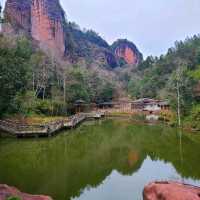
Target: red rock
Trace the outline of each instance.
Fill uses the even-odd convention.
[[[112,47],[115,54],[115,55],[118,59],[123,58],[126,63],[132,65],[136,65],[140,63],[142,59],[142,55],[137,48],[133,43],[127,40],[120,39],[113,43]]]
[[[62,12],[61,7],[58,6],[59,11],[58,14],[52,13],[51,12],[50,8],[48,7],[49,1],[43,0],[32,0],[31,11],[31,31],[32,37],[36,40],[40,42],[40,46],[46,49],[53,49],[58,51],[56,52],[64,56],[65,48],[65,40],[63,24],[64,16],[62,16]],[[56,11],[56,4],[59,4],[57,0],[53,0],[55,5],[52,5],[53,9],[55,9]]]
[[[6,20],[11,24],[12,24],[12,28],[16,30],[14,31],[19,31],[17,30],[22,29],[26,31],[26,32],[30,32],[31,28],[30,26],[31,18],[31,14],[30,16],[31,10],[31,1],[29,0],[10,0],[6,1],[5,9],[4,11]],[[7,24],[3,27],[5,32],[7,31]]]
[[[120,48],[120,47],[116,49],[115,54],[116,56],[120,58],[124,58],[125,61],[129,64],[136,64],[137,62],[137,58],[133,51],[128,47],[122,48]]]
[[[65,50],[65,36],[64,29],[65,15],[63,10],[60,5],[59,0],[7,0],[5,8],[5,17],[8,23],[3,26],[3,32],[6,33],[18,32],[23,31],[30,36],[39,43],[41,47],[45,50],[49,49],[54,51],[58,55],[64,56]]]
[[[9,197],[15,196],[21,198],[21,200],[52,200],[52,198],[48,196],[42,195],[32,195],[25,193],[20,192],[19,190],[14,187],[11,187],[7,185],[0,184],[0,200],[5,200]]]
[[[143,195],[143,199],[146,200],[200,200],[200,188],[190,185],[183,184],[176,182],[153,182],[155,183],[151,183],[144,188]]]
[[[98,65],[103,67],[107,66],[114,68],[121,66],[125,64],[135,65],[139,64],[142,59],[142,55],[134,44],[127,40],[118,40],[110,47],[106,41],[96,34],[91,32],[91,31],[84,33],[65,20],[65,13],[62,8],[59,0],[6,0],[5,10],[4,10],[6,22],[2,26],[2,31],[7,35],[25,34],[32,38],[34,43],[46,52],[46,51],[52,53],[57,59],[63,58],[64,62],[67,58],[74,63],[77,62],[82,62],[83,58],[87,60],[92,60],[94,66]]]

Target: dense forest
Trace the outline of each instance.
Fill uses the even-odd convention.
[[[0,102],[0,111],[1,115],[13,114],[14,113],[21,114],[25,116],[34,114],[55,115],[61,115],[66,113],[67,108],[70,109],[75,101],[80,99],[86,102],[100,102],[109,101],[114,97],[116,86],[115,82],[109,75],[109,79],[105,73],[105,75],[94,69],[92,70],[84,66],[75,65],[65,62],[59,62],[53,57],[46,54],[39,49],[32,46],[32,43],[27,38],[23,37],[12,38],[1,35],[0,38],[0,83],[1,87],[0,90],[1,95]]]
[[[176,110],[177,106],[177,85],[180,90],[180,98],[181,110],[183,118],[188,122],[193,121],[193,125],[194,127],[198,126],[199,121],[200,101],[200,87],[199,83],[200,75],[200,35],[196,35],[191,38],[188,38],[184,41],[179,41],[175,42],[175,46],[169,49],[166,55],[162,55],[159,57],[154,57],[150,56],[146,58],[131,75],[128,76],[127,86],[129,94],[133,97],[140,98],[145,97],[149,97],[161,99],[168,99],[171,104],[173,109]],[[127,78],[127,74],[125,77]]]
[[[179,88],[181,113],[186,124],[192,122],[193,128],[198,128],[200,119],[199,115],[200,111],[200,88],[199,84],[200,74],[200,36],[196,35],[183,41],[176,42],[174,47],[170,48],[166,54],[159,57],[148,57],[136,67],[125,66],[122,68],[104,71],[98,68],[92,68],[84,64],[72,64],[68,62],[60,62],[53,57],[46,54],[34,46],[26,37],[20,37],[12,38],[0,35],[0,83],[1,87],[0,110],[1,115],[7,115],[15,113],[24,115],[25,116],[34,114],[53,115],[62,115],[73,109],[73,105],[76,100],[83,100],[89,103],[99,103],[109,101],[122,95],[122,90],[124,95],[129,96],[133,99],[146,97],[169,100],[173,110],[176,114],[177,108],[177,90]],[[98,36],[95,32],[87,31],[84,36],[95,42],[99,41]],[[99,45],[106,46],[104,42]]]

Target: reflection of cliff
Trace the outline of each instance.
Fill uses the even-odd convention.
[[[0,141],[0,182],[3,183],[11,184],[26,192],[38,194],[46,194],[51,196],[56,200],[64,200],[80,195],[83,190],[88,187],[96,187],[101,184],[112,171],[116,170],[124,175],[131,175],[139,170],[148,154],[153,160],[157,159],[172,163],[179,173],[186,177],[192,177],[200,179],[198,164],[200,160],[199,152],[200,146],[196,139],[184,134],[183,141],[183,147],[184,163],[180,166],[179,151],[179,139],[172,128],[163,129],[160,127],[134,126],[127,122],[111,121],[106,121],[99,125],[83,126],[71,132],[74,134],[64,135],[60,135],[54,138],[42,140],[8,141]]]
[[[92,155],[88,152],[90,154],[83,156],[76,156],[76,152],[73,156],[73,152],[66,152],[66,154],[62,154],[61,153],[62,157],[58,157],[58,153],[60,153],[61,148],[52,149],[44,156],[45,147],[40,147],[36,145],[36,148],[42,152],[35,153],[31,153],[28,158],[24,158],[24,165],[20,166],[21,164],[17,158],[14,162],[18,163],[14,166],[16,167],[12,166],[13,157],[11,161],[3,161],[3,165],[0,167],[1,171],[2,171],[10,177],[4,177],[0,175],[0,181],[16,185],[26,191],[30,191],[36,194],[39,193],[47,194],[51,196],[55,199],[65,200],[74,197],[79,197],[82,191],[87,187],[96,187],[102,183],[106,178],[106,177],[110,175],[114,169],[118,170],[121,174],[131,174],[140,168],[143,161],[143,158],[134,166],[129,167],[127,164],[127,158],[120,149],[115,149],[115,154],[111,153],[112,149],[102,152],[105,155]],[[22,157],[24,155],[20,152]],[[6,168],[7,165],[10,168]],[[44,151],[40,150],[43,149]]]
[[[107,122],[100,126],[88,126],[84,128],[77,129],[73,135],[66,136],[62,135],[50,140],[30,141],[11,142],[2,146],[0,150],[0,156],[5,150],[8,154],[0,157],[1,166],[0,167],[0,182],[15,185],[26,192],[47,194],[56,199],[62,200],[80,196],[81,192],[87,187],[96,187],[101,184],[112,171],[116,170],[123,174],[131,174],[140,168],[145,157],[140,150],[136,150],[130,146],[124,137],[120,132],[120,128],[116,133],[116,129],[111,122]],[[112,130],[115,130],[115,132],[119,137],[114,137]],[[107,132],[112,134],[101,134]]]

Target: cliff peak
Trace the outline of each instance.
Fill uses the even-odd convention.
[[[143,57],[141,53],[139,51],[135,44],[126,39],[119,39],[113,43],[111,47],[115,55],[118,59],[122,59],[128,64],[132,65],[136,65],[140,63],[142,61]]]
[[[22,32],[29,36],[38,43],[40,47],[45,51],[51,52],[59,58],[67,58],[73,63],[81,61],[85,59],[87,63],[97,65],[104,68],[106,67],[115,68],[125,64],[136,65],[142,60],[142,55],[134,44],[127,40],[117,40],[111,47],[97,32],[90,30],[86,31],[82,31],[77,24],[71,22],[67,22],[64,11],[61,6],[59,0],[7,0],[4,12],[7,23],[3,25],[3,32],[6,34],[12,33],[17,34]]]

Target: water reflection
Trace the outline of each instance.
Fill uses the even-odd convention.
[[[103,199],[140,199],[142,189],[146,183],[155,179],[169,179],[180,180],[184,179],[190,183],[199,184],[200,176],[200,170],[198,166],[200,159],[200,137],[178,132],[173,129],[161,126],[140,126],[134,125],[128,120],[119,121],[115,120],[108,120],[82,126],[70,132],[64,133],[54,138],[37,140],[21,140],[23,141],[9,139],[5,140],[0,140],[0,182],[16,186],[26,192],[38,194],[47,194],[51,196],[56,200],[81,199],[79,200],[90,199],[94,200]]]

